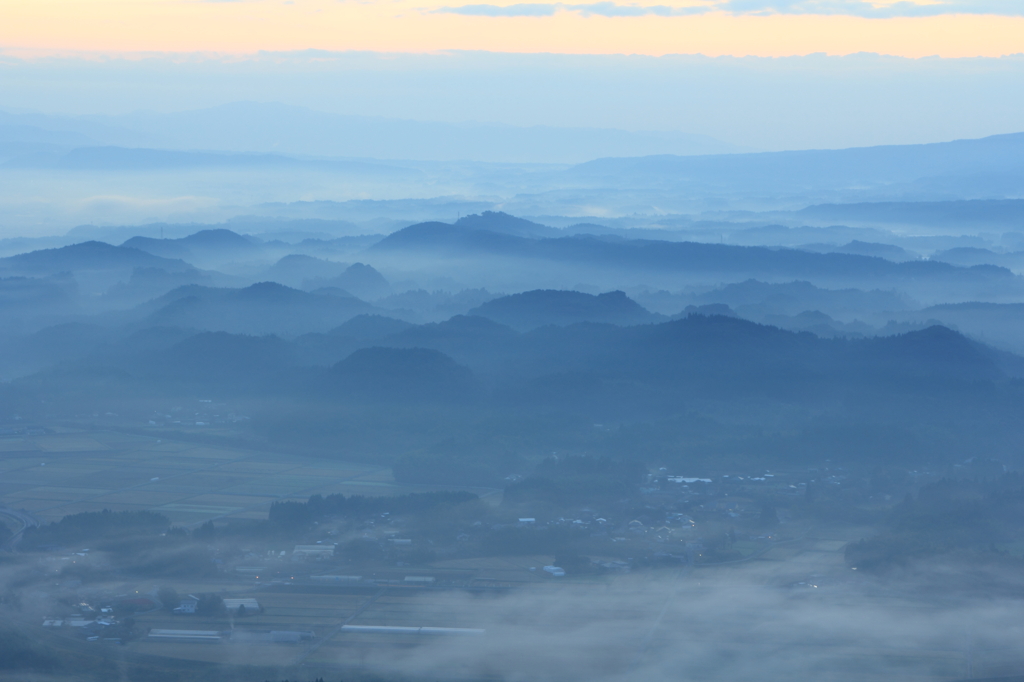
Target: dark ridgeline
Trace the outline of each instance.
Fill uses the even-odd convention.
[[[166,258],[148,253],[140,249],[124,246],[114,246],[102,242],[90,241],[63,247],[29,252],[0,259],[0,273],[13,275],[32,276],[41,276],[52,275],[64,272],[110,270],[118,271],[144,267],[158,268],[169,271],[179,271],[192,269],[191,265],[177,258]]]
[[[93,338],[91,350],[7,386],[5,392],[24,391],[58,411],[73,411],[86,398],[113,411],[139,409],[125,403],[205,396],[268,411],[250,430],[283,446],[356,458],[386,435],[397,473],[410,482],[496,484],[504,474],[508,442],[591,442],[588,449],[659,461],[728,462],[774,467],[815,461],[825,448],[834,463],[899,462],[906,466],[969,457],[980,448],[1007,455],[1023,444],[1015,416],[1024,403],[1019,377],[1024,376],[1024,361],[939,326],[883,338],[827,339],[726,316],[693,314],[665,322],[628,325],[591,322],[541,326],[522,333],[480,316],[459,316],[443,323],[416,325],[374,316],[358,317],[327,334],[287,338],[213,332],[192,332],[176,327],[147,328],[126,338]],[[535,298],[537,315],[551,313],[545,295]],[[613,432],[593,432],[591,422],[616,424]]]
[[[742,275],[755,278],[767,277],[812,278],[833,282],[871,282],[885,286],[917,279],[949,283],[958,282],[967,284],[1002,280],[1009,286],[1019,286],[1010,271],[996,266],[982,265],[965,268],[930,260],[895,262],[878,257],[852,253],[818,253],[801,250],[691,242],[670,242],[645,239],[609,240],[587,235],[539,239],[443,223],[421,223],[393,233],[373,246],[370,251],[381,254],[404,253],[443,257],[464,257],[552,261],[572,265],[594,265],[630,270]]]
[[[218,229],[201,230],[185,237],[174,239],[160,239],[142,236],[134,236],[120,245],[125,248],[133,248],[164,258],[182,259],[198,266],[235,261],[243,261],[259,257],[263,252],[261,245],[255,240],[224,228]]]
[[[548,325],[563,325],[586,321],[628,325],[655,321],[659,316],[653,315],[620,291],[609,292],[595,296],[572,291],[537,290],[495,299],[470,310],[468,314],[485,317],[519,330],[526,330]]]

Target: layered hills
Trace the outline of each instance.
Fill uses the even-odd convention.
[[[123,416],[200,396],[257,410],[260,433],[290,447],[345,451],[357,457],[359,447],[379,447],[381,433],[388,433],[391,452],[424,458],[424,443],[434,448],[459,434],[480,432],[482,452],[502,453],[502,444],[558,438],[576,447],[646,449],[665,461],[687,456],[736,458],[779,464],[817,458],[827,442],[834,461],[910,462],[959,457],[982,446],[995,455],[1024,447],[1015,425],[1024,397],[1018,377],[1024,376],[1024,360],[978,343],[940,326],[883,338],[827,339],[725,316],[696,314],[670,321],[627,326],[589,322],[544,326],[521,332],[481,316],[456,317],[444,322],[413,326],[378,316],[360,316],[326,334],[308,334],[293,339],[156,326],[127,335],[88,327],[51,334],[50,338],[76,338],[83,352],[61,354],[64,361],[8,385],[0,393],[29,395],[53,413],[76,409],[79,400]]]
[[[486,262],[494,277],[529,263],[531,270],[558,272],[563,277],[594,278],[597,272],[614,273],[631,281],[665,282],[670,275],[685,281],[710,278],[761,279],[776,281],[803,279],[828,286],[898,286],[924,291],[923,281],[943,287],[984,287],[996,282],[1007,291],[1020,292],[1022,285],[1010,271],[993,265],[962,267],[931,260],[894,261],[875,256],[852,253],[827,252],[707,243],[614,238],[585,235],[534,238],[486,228],[488,224],[480,220],[471,227],[458,223],[422,223],[394,232],[369,249],[381,263],[416,263],[425,268],[428,261],[450,267],[455,260],[468,276],[479,277],[481,264]]]
[[[144,319],[145,325],[172,326],[239,333],[296,335],[313,331],[327,331],[358,315],[376,311],[373,306],[347,294],[311,293],[294,289],[272,282],[263,282],[241,289],[216,288],[191,285],[178,288],[142,306],[134,314],[151,311]]]

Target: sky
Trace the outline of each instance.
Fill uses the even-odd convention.
[[[689,54],[774,57],[818,53],[837,55],[867,52],[908,57],[996,57],[1024,52],[1024,0],[604,0],[596,2],[488,2],[457,0],[31,0],[0,0],[0,50],[9,55],[180,53],[250,54],[259,51],[328,50],[420,53],[447,50],[479,50],[521,53],[617,54]]]
[[[1024,56],[996,58],[914,59],[863,54],[843,56],[812,55],[786,58],[681,56],[565,55],[454,51],[423,54],[300,51],[255,54],[242,57],[198,55],[152,55],[145,58],[114,57],[87,59],[72,56],[29,59],[0,56],[0,110],[123,116],[135,111],[173,112],[204,109],[239,102],[276,102],[331,113],[424,121],[497,123],[507,125],[603,128],[680,132],[704,135],[751,150],[805,149],[931,142],[1024,131]]]
[[[934,142],[1024,131],[1024,0],[603,0],[596,2],[447,0],[0,0],[0,111],[76,115],[187,111],[241,102],[283,103],[331,113],[426,121],[670,131],[709,136],[744,150],[778,150]]]

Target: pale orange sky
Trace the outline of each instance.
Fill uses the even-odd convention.
[[[913,57],[994,57],[1024,52],[1024,17],[951,14],[927,17],[870,18],[805,14],[736,15],[720,11],[684,16],[605,17],[572,12],[573,2],[561,3],[551,16],[470,16],[436,11],[488,0],[453,1],[435,0],[295,0],[290,3],[280,0],[0,0],[0,51],[17,55],[90,52],[115,54],[157,52],[207,52],[227,54],[314,49],[395,52],[428,52],[448,50],[484,50],[500,52],[601,54],[618,53],[655,55],[674,54],[783,56],[822,53],[838,55],[867,52]],[[634,9],[657,4],[677,10],[699,4],[698,0],[638,3],[623,1],[617,5]]]

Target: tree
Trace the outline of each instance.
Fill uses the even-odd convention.
[[[214,540],[216,531],[212,520],[204,523],[193,531],[192,536],[196,541],[210,542]]]
[[[225,613],[226,609],[223,600],[219,595],[213,594],[205,594],[200,597],[197,606],[196,610],[200,615],[213,616]]]
[[[172,610],[180,605],[180,598],[177,592],[174,588],[164,587],[158,590],[157,596],[164,609],[168,610]]]
[[[312,514],[309,504],[294,501],[272,502],[268,517],[271,525],[287,530],[296,530],[304,528],[312,523]]]

